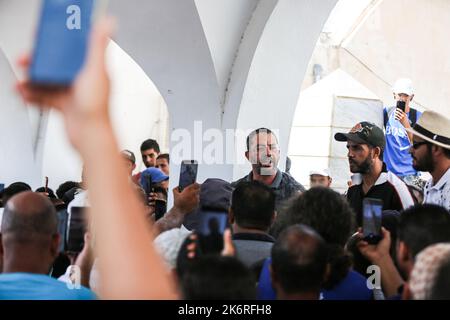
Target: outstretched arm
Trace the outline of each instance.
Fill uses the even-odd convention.
[[[109,104],[110,84],[105,64],[105,54],[109,39],[112,22],[103,20],[95,26],[92,34],[86,63],[76,80],[70,88],[46,89],[36,87],[27,81],[19,82],[16,88],[28,103],[58,110],[62,113],[70,141],[78,151],[84,161],[90,198],[95,240],[99,258],[101,283],[100,297],[108,299],[167,299],[176,298],[177,294],[174,281],[168,275],[160,258],[152,246],[153,236],[146,220],[143,208],[127,179],[127,172],[120,158],[118,146],[108,114]],[[29,59],[25,58],[19,62],[25,69],[28,65]]]

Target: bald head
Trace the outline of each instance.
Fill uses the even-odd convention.
[[[1,233],[3,237],[8,236],[21,241],[30,241],[35,237],[40,235],[45,236],[50,236],[56,234],[58,221],[56,212],[54,206],[48,198],[38,193],[28,192],[22,192],[12,197],[8,202],[4,210],[1,228]]]
[[[293,294],[310,292],[319,289],[324,279],[327,261],[327,252],[325,243],[321,236],[312,229],[304,225],[294,225],[282,232],[272,248],[272,269],[277,283],[284,292],[288,294]]]

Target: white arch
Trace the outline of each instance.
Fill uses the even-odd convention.
[[[167,104],[171,115],[171,129],[186,128],[192,135],[195,120],[202,120],[203,129],[216,128],[220,130],[253,127],[261,124],[280,129],[283,155],[286,151],[290,125],[301,81],[312,50],[322,27],[336,0],[315,1],[303,0],[267,0],[253,1],[239,7],[237,1],[217,0],[214,7],[210,2],[199,0],[128,0],[111,0],[110,5],[111,12],[118,18],[119,26],[115,40],[142,68],[158,88]],[[10,60],[29,46],[38,5],[25,0],[0,2],[0,22],[7,15],[14,15],[13,26],[20,21],[20,28],[8,27],[0,33],[0,45],[6,48]],[[207,177],[219,177],[230,180],[233,176],[233,164],[200,166],[199,181]],[[172,165],[171,173],[173,185],[177,183],[178,168]],[[220,10],[231,16],[219,20],[210,17],[220,17]],[[2,41],[12,34],[17,38],[15,42]],[[273,106],[282,104],[283,115]],[[217,41],[220,36],[225,37],[223,42]],[[256,111],[262,111],[258,117],[254,116]]]

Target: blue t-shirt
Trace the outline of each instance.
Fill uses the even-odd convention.
[[[385,130],[386,146],[384,152],[384,162],[386,163],[388,171],[392,172],[398,176],[401,177],[409,175],[416,175],[417,171],[412,166],[412,158],[409,152],[411,143],[408,137],[407,132],[401,123],[395,119],[395,109],[393,109],[388,115],[388,119]],[[416,121],[419,119],[422,113],[417,110],[417,117]],[[388,112],[390,108],[385,108],[384,112]],[[407,113],[408,120],[411,114]]]
[[[366,278],[352,270],[348,272],[346,277],[331,290],[321,290],[321,299],[326,300],[373,300],[373,292],[367,286]],[[257,300],[276,300],[276,294],[272,286],[272,285],[269,267],[271,262],[271,258],[268,258],[264,263],[260,276],[257,291]]]
[[[96,299],[95,294],[90,290],[84,287],[69,289],[68,285],[64,282],[59,281],[47,275],[26,273],[5,273],[0,275],[0,300],[92,300]]]

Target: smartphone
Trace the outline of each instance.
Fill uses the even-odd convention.
[[[69,86],[73,81],[84,64],[93,17],[97,15],[100,11],[104,11],[106,5],[104,0],[43,0],[37,30],[36,38],[29,73],[29,77],[32,84],[43,86]]]
[[[167,210],[167,203],[166,201],[157,199],[156,201],[155,199],[155,221],[156,221],[163,217]]]
[[[152,179],[152,176],[149,174],[147,174],[145,178],[146,178],[146,183],[145,190],[148,198],[149,196],[151,195],[149,194],[154,192],[154,187]]]
[[[377,244],[382,238],[381,228],[382,224],[382,212],[383,204],[382,200],[378,199],[370,198],[365,198],[363,201],[363,232],[364,240],[370,244]]]
[[[406,109],[406,105],[404,101],[397,101],[397,105],[396,108],[402,110],[404,113]]]
[[[67,224],[68,215],[67,211],[65,208],[57,211],[58,219],[58,233],[60,234],[60,238],[59,251],[60,253],[65,251],[66,247],[66,236],[67,228],[68,222]]]
[[[0,191],[1,193],[4,189],[5,185],[4,183],[0,183]]]
[[[68,223],[66,241],[66,251],[70,252],[74,252],[76,253],[81,252],[84,246],[84,235],[87,230],[86,207],[72,207],[71,210],[70,217]]]
[[[199,222],[198,230],[196,230],[197,234],[199,235],[200,247],[203,253],[220,253],[223,249],[223,234],[225,230],[228,226],[228,212],[205,211],[201,211],[198,216]]]
[[[185,188],[190,185],[196,182],[197,176],[198,166],[198,162],[195,160],[185,160],[181,162],[180,174],[179,183],[178,187],[180,192]]]

